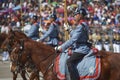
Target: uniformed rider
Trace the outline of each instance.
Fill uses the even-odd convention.
[[[58,38],[59,34],[59,27],[57,23],[55,21],[57,18],[56,14],[52,13],[51,15],[50,13],[49,19],[48,19],[51,24],[50,24],[48,29],[44,34],[39,40],[40,41],[45,43],[43,44],[45,44],[49,45],[53,47],[57,46],[59,41],[59,36]],[[47,41],[44,40],[47,38],[49,37],[49,40]]]
[[[25,34],[30,38],[34,40],[37,40],[39,37],[39,26],[38,21],[37,23],[38,18],[35,14],[31,19],[31,27],[28,32],[28,33]]]
[[[79,75],[77,70],[75,66],[75,64],[79,64],[77,63],[82,60],[85,55],[89,53],[90,49],[90,45],[91,46],[88,42],[89,38],[89,33],[88,35],[89,31],[88,32],[89,28],[86,21],[86,17],[87,13],[85,9],[83,8],[80,9],[76,9],[74,16],[75,17],[76,25],[75,23],[76,27],[76,28],[71,31],[70,34],[70,39],[65,42],[60,46],[58,46],[57,51],[63,52],[64,54],[65,50],[66,50],[70,48],[71,48],[72,52],[71,56],[70,57],[67,61],[68,71],[69,71],[71,80],[77,80],[79,79]]]

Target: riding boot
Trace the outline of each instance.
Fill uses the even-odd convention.
[[[74,65],[75,64],[73,64],[69,62],[67,62],[68,68],[68,72],[69,70],[71,80],[79,80],[79,75]]]
[[[76,67],[79,61],[83,60],[82,59],[85,55],[86,54],[75,53],[74,52],[68,60],[67,59],[68,71],[69,71],[71,80],[79,80],[79,75],[78,71]]]

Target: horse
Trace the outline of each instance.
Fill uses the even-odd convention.
[[[54,49],[54,48],[51,47],[44,44],[43,43],[34,41],[30,39],[27,39],[23,41],[24,43],[23,48],[22,57],[24,56],[25,58],[30,57],[31,57],[32,60],[38,70],[42,72],[43,76],[44,79],[47,80],[59,80],[59,77],[58,79],[55,72],[54,74],[54,68],[53,64],[54,60],[58,54],[56,52]],[[101,51],[97,51],[99,52],[95,54],[96,56],[97,57],[101,59],[101,71],[100,76],[95,80],[120,80],[120,63],[117,61],[120,61],[120,54],[111,52]],[[21,41],[16,39],[18,38],[14,38],[17,36],[13,36],[15,37],[13,38],[17,43],[17,44],[21,45],[19,44],[20,42]],[[18,48],[17,52],[15,52],[18,56],[18,50],[19,52],[20,48]],[[22,60],[26,62],[27,62],[27,59]],[[14,54],[14,51],[13,52]]]
[[[21,55],[24,54],[25,58],[22,57],[24,56],[21,56],[20,61],[21,63],[25,64],[30,61],[27,60],[31,59],[32,61],[35,65],[38,70],[44,75],[43,77],[45,80],[58,80],[58,78],[52,79],[57,76],[53,75],[54,74],[52,69],[51,67],[53,64],[53,60],[55,57],[56,56],[55,51],[53,47],[47,46],[44,44],[40,42],[33,41],[32,39],[28,38],[26,39],[22,39],[22,41],[24,41],[23,51],[22,51]],[[4,43],[5,44],[1,46],[4,48],[7,48],[6,46],[8,45],[6,44],[15,45],[16,45],[18,41],[19,44],[21,44],[20,40],[21,41],[15,33],[11,32],[8,37]],[[12,48],[11,57],[14,53],[12,52],[15,52],[18,54],[19,54],[19,50],[18,52],[16,52],[16,50],[14,51],[14,46],[12,46],[13,50]],[[44,52],[43,51],[44,48],[46,48]],[[45,54],[44,56],[42,53],[42,52]],[[13,58],[13,63],[15,60]],[[16,61],[19,62],[18,59]],[[49,74],[49,78],[47,77]],[[35,56],[38,55],[37,57]],[[44,64],[44,68],[43,66]],[[33,80],[32,78],[31,80]],[[31,47],[28,47],[29,46]],[[29,59],[28,58],[29,56]],[[38,61],[40,62],[37,62]],[[50,78],[51,76],[51,79]]]
[[[11,49],[10,50],[11,46],[7,46],[7,48],[5,48],[7,49],[3,48],[4,40],[5,42],[6,38],[8,38],[8,34],[4,33],[1,33],[0,36],[0,45],[1,49],[4,49],[2,50],[6,49],[5,50],[8,49],[7,51],[9,52],[9,56],[12,50]],[[13,74],[13,80],[16,80],[18,73],[19,72],[16,73],[15,69],[14,71],[14,66],[16,66],[12,63],[10,63],[11,71]],[[26,80],[27,80],[25,76],[25,71],[21,71],[21,73],[20,73],[23,79]],[[21,34],[23,35],[19,36],[21,38],[25,38],[25,35]],[[19,35],[19,32],[17,31],[15,31],[16,35]]]
[[[30,57],[28,57],[26,58],[26,57],[22,56],[23,46],[21,46],[22,45],[20,42],[21,45],[15,44],[13,45],[13,50],[11,52],[10,58],[14,66],[15,65],[15,68],[13,69],[12,70],[16,71],[17,68],[17,71],[21,72],[20,71],[23,71],[23,69],[26,69],[28,72],[32,73],[32,76],[30,76],[30,80],[34,80],[35,79],[35,80],[39,80],[39,71],[35,68],[35,65],[33,63]],[[23,58],[25,60],[27,59],[27,62],[23,61]],[[19,54],[19,55],[16,55],[16,54]],[[18,50],[20,50],[18,51]],[[23,67],[25,67],[23,68]],[[19,65],[19,66],[18,65]],[[18,66],[18,67],[17,66]],[[32,70],[31,70],[32,69]],[[37,77],[36,77],[37,76]]]
[[[10,54],[9,54],[11,56],[11,54],[13,47],[14,44],[12,44],[13,41],[15,43],[14,40],[9,41],[9,44],[7,44],[7,42],[9,38],[13,38],[16,35],[18,39],[28,39],[28,37],[23,33],[18,31],[12,31],[11,29],[10,31],[9,34],[8,34],[9,36],[6,37],[6,39],[3,40],[3,41],[1,41],[1,43],[2,45],[1,46],[1,48],[7,50]],[[22,66],[20,64],[18,65],[18,64],[16,64],[14,62],[11,63],[11,67],[10,68],[11,68],[11,71],[13,73],[13,80],[16,80],[17,76],[19,72],[21,75],[23,79],[23,80],[27,80],[27,78],[25,77],[26,71],[25,71],[25,68]],[[39,80],[39,76],[38,76],[39,74],[36,77],[36,80]],[[31,72],[31,74],[36,74],[34,71]],[[10,59],[12,58],[10,57]],[[20,68],[19,70],[18,68]],[[11,36],[9,37],[9,36]],[[11,34],[12,33],[12,34]],[[10,35],[9,34],[10,34]],[[28,66],[27,66],[28,67]],[[30,77],[31,77],[31,76]]]

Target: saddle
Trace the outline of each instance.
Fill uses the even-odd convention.
[[[88,53],[90,54],[85,55],[82,61],[77,64],[79,65],[76,65],[76,67],[78,71],[80,80],[94,80],[98,78],[100,74],[101,65],[100,60],[100,58],[95,55],[96,53],[97,55],[98,51],[96,48],[92,48],[90,52]],[[70,53],[69,55],[70,52],[72,51],[68,51],[69,53],[68,53],[69,54],[63,53],[56,58],[55,66],[55,70],[57,74],[57,76],[60,80],[67,79],[66,76],[69,76],[69,74],[66,63],[67,59],[70,57]]]

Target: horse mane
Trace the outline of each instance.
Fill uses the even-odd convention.
[[[26,38],[30,38],[28,37],[21,31],[13,31],[13,34],[19,37],[24,38],[22,37]]]
[[[20,44],[21,40],[22,40],[27,43],[31,45],[33,46],[31,47],[35,46],[38,47],[43,50],[45,49],[46,51],[50,51],[50,53],[55,53],[55,51],[53,47],[46,45],[41,42],[38,42],[33,40],[25,35],[23,32],[19,31],[11,31],[11,33],[14,37],[14,39],[18,41]]]
[[[38,47],[43,50],[45,49],[45,50],[50,52],[51,53],[55,53],[55,49],[52,47],[48,45],[41,43],[43,42],[38,42],[33,40],[29,38],[30,39],[25,39],[24,41],[31,43],[34,47],[34,44],[37,48]],[[49,54],[49,53],[48,52],[48,54]]]

